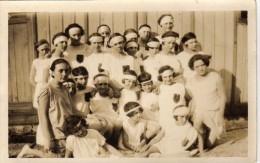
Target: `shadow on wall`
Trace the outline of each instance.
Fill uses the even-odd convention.
[[[225,117],[228,119],[238,119],[241,117],[248,119],[248,103],[246,102],[241,102],[241,90],[237,85],[237,80],[235,75],[229,71],[225,69],[221,69],[220,74],[221,74],[224,81],[226,91],[227,99],[229,99],[226,105],[225,113]]]

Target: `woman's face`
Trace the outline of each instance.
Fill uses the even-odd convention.
[[[79,43],[81,39],[81,30],[77,27],[73,27],[75,28],[71,28],[69,31],[69,35],[72,43],[76,43],[74,42]]]
[[[129,89],[133,88],[135,85],[136,81],[134,80],[129,79],[125,79],[124,84],[124,88]]]
[[[151,29],[147,27],[144,27],[139,30],[139,34],[141,39],[147,41],[149,40],[151,34],[149,33],[151,33]]]
[[[104,96],[107,95],[107,94],[109,90],[109,84],[104,82],[99,82],[96,84],[95,85],[98,91],[101,96],[104,95]]]
[[[46,58],[48,58],[50,55],[50,51],[49,44],[45,43],[45,44],[40,45],[37,49],[39,56]]]
[[[149,46],[149,52],[152,54],[156,54],[160,51],[159,50],[160,45],[158,43],[158,46]]]
[[[131,117],[130,118],[135,121],[138,122],[140,121],[141,115],[141,111],[139,110],[135,110],[137,111],[133,111]]]
[[[135,56],[136,52],[137,54],[138,49],[138,45],[136,44],[131,44],[131,46],[127,47],[127,53],[132,56]]]
[[[185,44],[186,48],[191,50],[192,51],[196,51],[197,47],[197,40],[195,39],[192,39],[188,40]]]
[[[98,33],[102,35],[102,37],[109,37],[110,35],[110,31],[108,27],[107,26],[103,26],[99,28]]]
[[[179,126],[182,126],[186,124],[188,117],[187,115],[181,115],[177,116],[176,124]]]
[[[141,88],[142,88],[144,92],[148,93],[152,92],[152,81],[149,82],[141,83]]]
[[[169,22],[167,22],[161,25],[162,30],[165,32],[172,31],[174,26],[173,22],[171,21]]]
[[[173,83],[173,74],[172,70],[167,70],[165,71],[161,74],[163,83],[166,85],[172,85]]]
[[[125,44],[123,37],[120,36],[119,38],[117,35],[117,39],[111,39],[114,40],[110,43],[112,43],[112,47],[114,51],[114,52],[118,52],[119,53],[123,52],[124,42]]]
[[[100,52],[101,50],[102,45],[102,41],[96,40],[92,41],[91,42],[91,48],[93,51],[94,52]]]
[[[194,62],[194,69],[197,74],[197,75],[202,76],[206,75],[207,73],[207,67],[203,61],[202,60],[198,60]]]
[[[55,50],[57,50],[61,52],[62,52],[66,51],[67,47],[67,41],[62,41],[58,42],[55,46],[56,46]]]
[[[70,69],[68,64],[64,63],[60,63],[56,65],[54,71],[52,73],[53,78],[60,83],[64,83],[67,79],[70,72]]]
[[[167,51],[170,51],[175,47],[176,43],[176,38],[172,37],[170,38],[172,39],[166,39],[163,43],[163,49]]]

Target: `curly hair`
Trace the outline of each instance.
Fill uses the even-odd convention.
[[[66,26],[65,32],[69,37],[69,30],[72,28],[79,28],[80,30],[80,35],[83,36],[85,34],[84,31],[83,27],[76,23],[72,23],[74,24],[69,24],[67,28]]]
[[[194,70],[194,62],[200,60],[202,60],[204,64],[208,67],[210,63],[210,58],[212,57],[208,55],[196,54],[194,56],[193,55],[191,59],[190,59],[188,64],[190,69],[193,70]]]

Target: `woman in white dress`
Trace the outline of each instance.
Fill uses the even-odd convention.
[[[203,134],[203,123],[210,129],[209,137],[207,138],[206,145],[209,149],[213,146],[215,142],[221,135],[224,129],[224,112],[226,100],[225,90],[223,82],[221,76],[216,72],[211,71],[207,68],[210,62],[209,57],[201,54],[196,54],[190,59],[189,63],[189,67],[196,72],[195,77],[190,80],[186,83],[186,87],[192,98],[192,102],[193,118],[194,126],[200,134]]]

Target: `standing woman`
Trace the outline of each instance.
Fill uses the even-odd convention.
[[[67,79],[70,72],[70,68],[69,64],[66,60],[62,59],[58,59],[52,62],[50,69],[51,76],[53,79],[43,89],[42,93],[38,96],[39,108],[39,120],[42,127],[43,133],[46,141],[44,147],[46,151],[50,150],[59,154],[63,156],[65,149],[65,142],[66,136],[65,131],[62,130],[65,121],[65,117],[72,114],[76,112],[76,110],[72,104],[71,98],[67,89],[63,84]]]
[[[226,98],[224,86],[221,76],[217,73],[208,69],[210,62],[209,57],[205,55],[197,54],[190,59],[189,63],[189,67],[196,72],[195,76],[187,82],[186,87],[192,98],[192,102],[193,118],[194,126],[201,135],[203,134],[203,123],[210,129],[209,137],[207,138],[206,145],[209,148],[211,148],[222,133],[224,128],[224,113]],[[199,144],[203,144],[203,140],[199,140]]]
[[[134,58],[131,56],[127,55],[124,51],[125,37],[123,36],[119,33],[115,33],[111,35],[109,39],[109,45],[112,49],[113,50],[110,64],[110,77],[113,82],[115,82],[123,87],[123,85],[122,81],[124,74],[123,74],[125,67],[127,67],[131,70],[134,70]]]
[[[79,55],[88,56],[89,54],[88,48],[87,44],[82,43],[81,41],[81,37],[85,35],[83,27],[76,23],[72,23],[74,24],[69,24],[67,28],[66,26],[65,32],[69,37],[69,39],[67,51],[68,52],[67,56],[65,56],[68,61],[69,61],[70,65],[72,61],[76,61],[77,59],[77,55]]]

